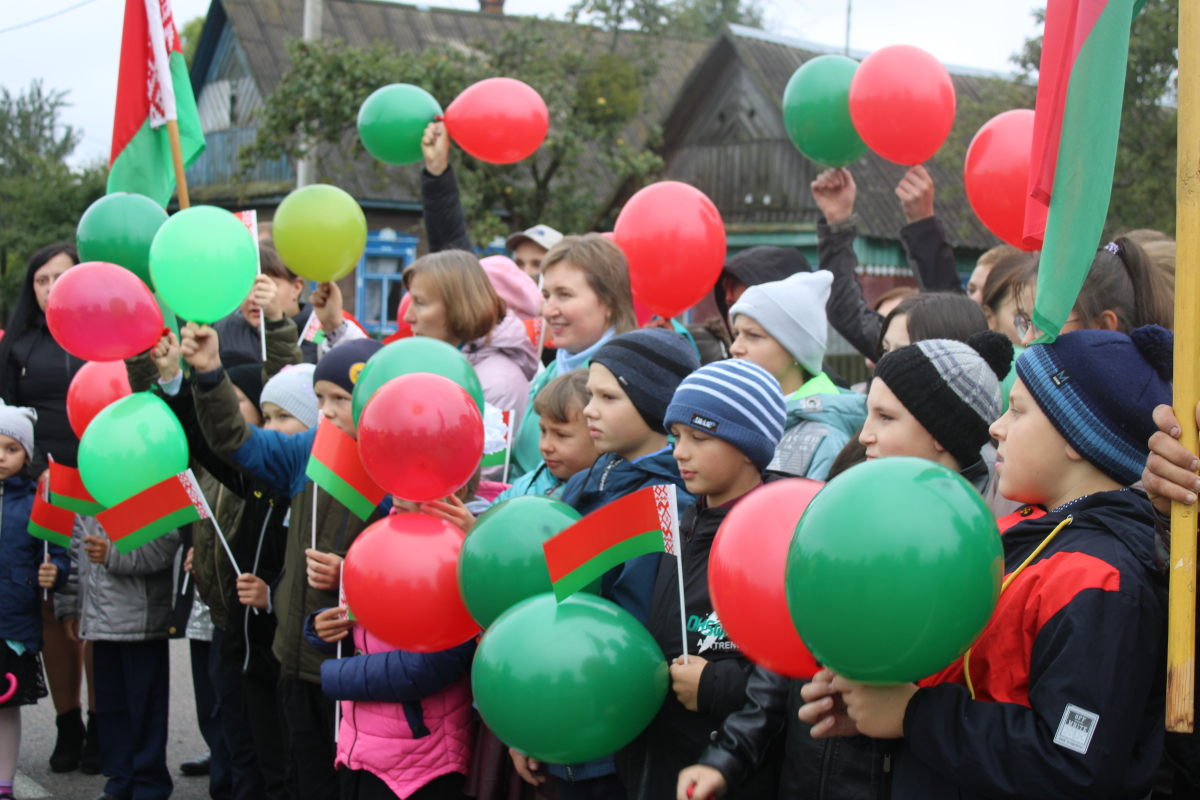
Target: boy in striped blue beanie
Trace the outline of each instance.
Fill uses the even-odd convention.
[[[647,627],[671,663],[672,688],[654,720],[637,740],[617,755],[624,774],[639,776],[640,785],[629,793],[644,797],[674,797],[679,771],[695,763],[712,735],[731,711],[741,709],[745,702],[745,682],[752,665],[725,631],[711,602],[708,584],[708,559],[716,533],[732,506],[762,484],[762,472],[771,461],[784,430],[786,408],[780,384],[767,370],[748,360],[726,360],[703,366],[681,381],[665,413],[665,423],[677,441],[673,452],[688,491],[699,498],[680,512],[681,554],[661,557]],[[745,797],[766,796],[770,790],[766,785],[749,785]],[[686,635],[680,629],[681,606],[686,620]],[[680,598],[680,573],[684,597]]]

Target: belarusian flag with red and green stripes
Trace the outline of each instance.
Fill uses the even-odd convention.
[[[74,512],[50,504],[48,480],[44,480],[39,484],[35,494],[33,507],[27,529],[29,534],[35,538],[47,541],[69,550],[75,517]]]
[[[162,481],[111,508],[95,515],[119,553],[125,554],[175,529],[192,522],[213,517],[196,478],[190,469]]]
[[[361,461],[356,441],[324,417],[319,424],[306,470],[306,476],[348,508],[364,521],[369,518],[386,495],[386,491],[371,478]]]
[[[51,457],[49,471],[49,502],[55,506],[76,513],[88,516],[94,516],[105,509],[90,494],[84,485],[78,470],[55,462]]]
[[[194,162],[205,149],[205,142],[186,64],[172,14],[170,0],[126,0],[110,165],[107,192],[130,192],[145,195],[166,208],[175,187],[174,165],[166,123],[174,119],[178,124],[184,167]]]
[[[1044,340],[1053,341],[1068,318],[1094,258],[1105,225],[1114,175],[1131,25],[1146,0],[1048,0],[1038,81],[1036,112],[1023,240],[1028,249],[1042,250],[1032,322],[1044,332]]]
[[[676,488],[673,484],[647,487],[615,501],[591,513],[542,544],[555,595],[560,602],[604,575],[608,570],[633,558],[657,552],[676,555],[680,552]]]

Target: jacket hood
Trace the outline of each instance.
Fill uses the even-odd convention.
[[[502,355],[513,362],[521,369],[527,380],[532,380],[537,373],[538,363],[534,349],[524,325],[511,310],[505,316],[488,335],[474,341],[467,346],[472,349],[474,358],[481,360],[492,355]]]
[[[846,389],[837,394],[817,394],[788,400],[785,429],[791,429],[802,421],[811,421],[818,422],[849,437],[853,437],[865,422],[866,416],[866,396]]]

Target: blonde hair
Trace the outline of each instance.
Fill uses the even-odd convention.
[[[583,272],[590,287],[610,313],[610,320],[618,335],[638,328],[630,287],[628,264],[623,252],[612,242],[600,234],[590,233],[585,235],[568,235],[547,252],[540,265],[543,274],[551,267],[561,263],[569,263]]]
[[[994,266],[1003,258],[1020,254],[1024,252],[1013,246],[1006,244],[1002,244],[988,250],[981,255],[977,261],[976,267],[989,268]]]
[[[575,414],[580,413],[590,400],[587,391],[587,382],[589,374],[587,369],[578,369],[553,378],[534,398],[534,413],[540,416],[546,416],[558,423],[567,424]]]
[[[424,275],[432,282],[434,291],[446,307],[446,324],[449,332],[466,343],[487,336],[505,315],[507,311],[506,305],[496,292],[476,256],[461,250],[448,250],[426,255],[416,260],[404,270],[402,280],[404,288],[408,290],[414,277],[419,274]]]

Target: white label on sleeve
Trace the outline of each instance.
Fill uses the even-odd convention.
[[[1068,704],[1065,709],[1054,739],[1054,743],[1082,754],[1086,754],[1099,719],[1098,715],[1075,706]]]

